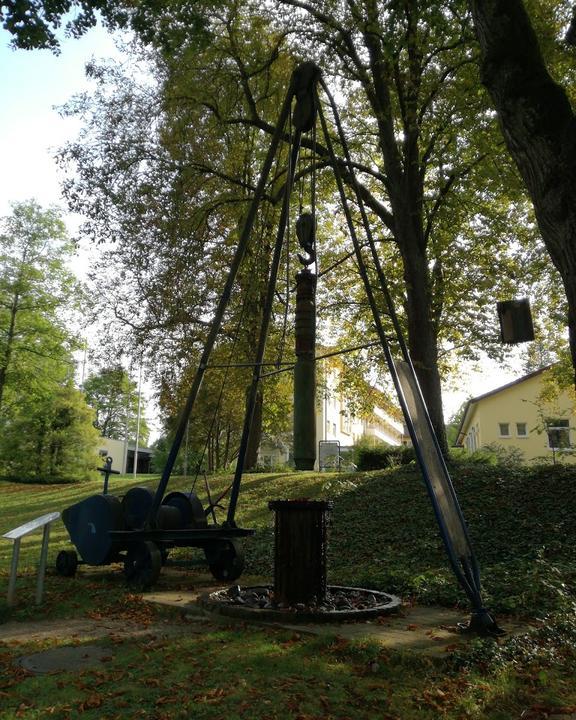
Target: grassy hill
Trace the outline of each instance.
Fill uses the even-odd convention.
[[[178,627],[176,635],[101,639],[110,652],[105,668],[57,675],[28,676],[17,662],[22,654],[70,643],[70,638],[12,643],[0,648],[0,720],[17,717],[42,718],[161,718],[168,720],[187,717],[269,720],[279,717],[408,720],[497,720],[571,717],[576,707],[574,669],[576,658],[575,548],[576,528],[574,469],[564,468],[512,469],[470,462],[453,464],[452,474],[480,564],[487,603],[506,627],[506,611],[548,620],[528,623],[529,633],[497,640],[479,639],[436,660],[382,648],[378,643],[349,641],[336,637],[319,638],[274,629],[190,623],[183,615],[155,608],[127,590],[120,567],[78,571],[76,578],[61,578],[49,571],[43,605],[31,605],[41,534],[30,536],[22,546],[21,574],[17,584],[17,606],[9,609],[4,601],[12,544],[0,541],[0,622],[84,618],[104,623],[112,620],[161,630],[166,620]],[[273,513],[268,510],[269,499],[322,498],[333,499],[329,553],[329,582],[381,588],[424,603],[467,604],[447,563],[425,487],[416,468],[408,467],[350,475],[298,473],[246,475],[240,498],[238,523],[258,530],[246,543],[247,565],[242,585],[272,578]],[[101,482],[55,486],[0,483],[0,533],[45,512],[62,509],[102,489]],[[206,587],[212,582],[204,569],[161,573],[157,588],[177,590]],[[50,562],[61,548],[70,547],[63,524],[56,523],[52,534]],[[110,490],[119,496],[134,484],[133,478],[115,476]],[[213,495],[227,488],[229,476],[210,479]],[[190,489],[182,479],[174,479],[169,489]],[[158,478],[148,477],[138,482],[155,486]],[[192,550],[174,552],[188,559]]]
[[[247,575],[272,576],[273,515],[266,505],[271,499],[324,498],[333,500],[329,552],[329,582],[387,590],[425,603],[466,604],[466,600],[449,568],[428,497],[418,469],[410,465],[388,470],[354,474],[300,473],[246,475],[243,481],[237,518],[239,524],[258,529],[255,537],[246,541]],[[574,601],[575,576],[574,549],[576,545],[576,471],[570,467],[508,468],[479,463],[455,462],[450,469],[479,562],[487,605],[497,612],[537,615],[548,610],[561,609]],[[50,510],[61,510],[80,499],[101,490],[101,482],[72,485],[20,485],[1,481],[0,533]],[[32,568],[37,559],[40,534],[32,536],[23,544],[21,566]],[[58,522],[53,531],[50,555],[53,560],[58,550],[69,545],[65,528]],[[0,542],[0,570],[5,577],[8,572],[11,544]],[[132,478],[112,478],[111,492],[120,495],[135,483]],[[231,478],[222,476],[209,479],[213,495],[225,489]],[[189,489],[182,479],[174,478],[169,489]],[[138,484],[156,485],[157,477],[140,478]],[[201,497],[205,495],[201,479],[196,486]]]

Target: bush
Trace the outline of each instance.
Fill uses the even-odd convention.
[[[372,447],[362,444],[358,445],[355,449],[355,463],[359,471],[383,469],[410,464],[415,458],[415,454],[414,449],[410,446],[392,446],[383,443]]]
[[[450,453],[450,457],[454,460],[459,460],[468,463],[498,467],[517,468],[523,465],[524,453],[518,447],[504,447],[496,443],[491,443],[471,452],[463,448],[451,448]]]
[[[92,480],[96,479],[98,433],[93,425],[93,410],[86,405],[83,394],[68,384],[43,397],[32,397],[18,407],[11,418],[3,424],[0,436],[0,472],[4,478],[11,478],[16,482],[41,483],[50,484]]]
[[[293,465],[286,463],[280,463],[276,464],[269,465],[263,464],[258,464],[253,468],[246,472],[253,473],[276,474],[292,473],[296,472],[295,468]]]

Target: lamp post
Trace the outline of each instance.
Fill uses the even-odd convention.
[[[139,434],[140,430],[141,408],[141,395],[142,373],[142,356],[140,359],[138,388],[137,403],[137,414],[136,423],[135,444],[133,470],[133,476],[136,480],[138,461],[138,456]]]

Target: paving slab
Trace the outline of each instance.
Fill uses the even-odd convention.
[[[286,629],[296,632],[318,635],[333,635],[352,640],[370,640],[375,641],[390,649],[412,651],[429,656],[442,657],[448,652],[465,646],[477,636],[460,632],[459,624],[467,625],[471,614],[462,611],[440,607],[422,606],[403,606],[397,614],[387,615],[375,620],[353,623],[295,623],[287,617],[286,622],[249,620],[228,617],[221,614],[207,613],[198,604],[198,596],[214,590],[206,587],[189,591],[147,593],[144,597],[146,601],[163,605],[180,608],[186,616],[199,616],[203,614],[212,620],[233,625],[242,622]],[[528,630],[531,626],[515,619],[505,619],[497,618],[509,635],[519,634]]]
[[[459,625],[468,625],[469,614],[438,607],[412,607],[403,609],[399,616],[387,616],[378,621],[352,623],[305,625],[282,623],[283,628],[315,634],[332,634],[350,640],[366,640],[375,641],[387,648],[399,651],[411,651],[430,656],[440,657],[469,643],[473,636],[461,632]]]
[[[123,620],[106,619],[102,620],[80,619],[46,620],[31,622],[23,622],[11,621],[0,625],[0,644],[14,645],[47,641],[74,642],[87,642],[107,637],[124,638],[178,634],[182,630],[181,625],[175,625],[168,622],[157,621],[149,625]]]
[[[143,596],[144,601],[173,608],[179,608],[189,614],[205,615],[202,609],[197,603],[198,599],[201,595],[208,594],[222,589],[222,586],[203,586],[201,587],[177,591],[171,590],[153,591],[145,593]]]

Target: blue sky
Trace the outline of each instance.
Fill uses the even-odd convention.
[[[10,214],[10,202],[35,198],[43,205],[61,202],[55,165],[52,158],[54,150],[76,134],[78,127],[75,120],[60,118],[54,107],[64,103],[75,93],[87,87],[84,72],[85,63],[92,57],[107,57],[117,55],[112,37],[103,28],[91,29],[81,40],[63,39],[61,53],[57,56],[46,50],[13,50],[8,47],[11,35],[0,28],[0,215]]]

